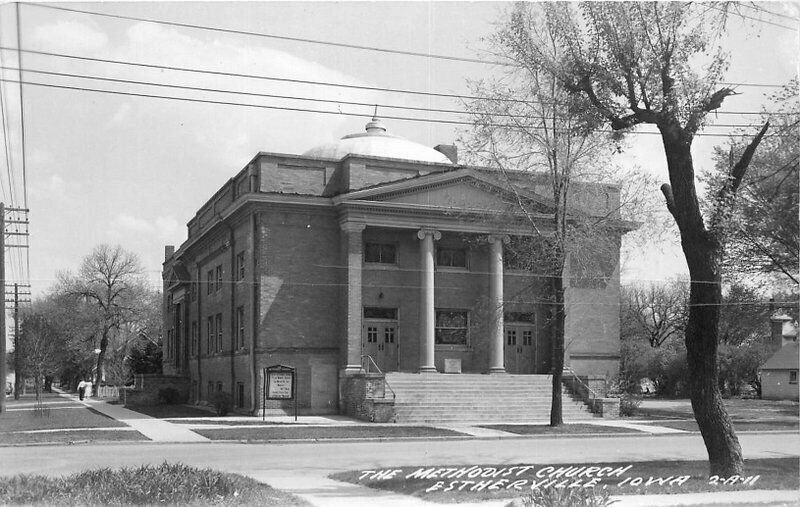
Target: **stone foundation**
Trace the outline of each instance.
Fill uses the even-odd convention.
[[[387,399],[385,389],[385,375],[378,373],[361,373],[346,376],[341,379],[341,398],[343,414],[358,419],[373,422],[394,422],[395,418],[394,409],[394,401],[391,397]]]

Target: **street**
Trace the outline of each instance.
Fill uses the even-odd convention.
[[[634,462],[655,459],[706,460],[705,449],[699,434],[655,436],[534,438],[499,440],[495,439],[334,442],[255,444],[223,443],[177,444],[134,444],[27,446],[0,448],[0,458],[7,466],[0,471],[4,476],[25,473],[62,475],[93,467],[156,464],[167,461],[243,474],[310,499],[316,505],[340,505],[345,496],[351,506],[357,497],[379,494],[364,488],[325,479],[331,473],[350,470],[366,470],[401,466],[539,463],[576,463],[626,461]],[[752,433],[739,435],[745,458],[774,458],[800,455],[800,435],[783,433]],[[380,500],[381,505],[420,505],[418,500],[403,501],[396,495],[390,495],[393,502]],[[368,497],[362,504],[370,505]]]

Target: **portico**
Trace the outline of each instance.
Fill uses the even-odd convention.
[[[508,353],[504,340],[505,286],[504,247],[512,236],[530,235],[530,230],[506,214],[502,227],[498,220],[507,209],[503,191],[466,171],[439,179],[435,185],[404,182],[400,185],[387,185],[376,191],[360,191],[338,197],[335,202],[339,210],[342,246],[347,250],[341,255],[346,261],[346,324],[342,341],[347,352],[342,374],[359,373],[368,354],[382,371],[441,372],[444,358],[460,359],[468,372],[498,374],[507,373],[505,359]],[[514,313],[529,315],[529,324],[535,328],[537,313],[542,313],[541,305],[516,302],[513,309]],[[458,215],[452,212],[456,204],[460,205]],[[472,208],[465,211],[465,202],[471,202]],[[524,343],[530,347],[536,346],[531,339]],[[516,272],[517,286],[523,276]],[[534,372],[532,364],[526,371]]]

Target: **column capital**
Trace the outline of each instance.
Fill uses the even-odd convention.
[[[491,234],[487,236],[487,240],[489,243],[493,243],[498,242],[503,244],[507,244],[511,241],[509,235],[501,234]]]
[[[432,236],[433,239],[437,241],[441,239],[442,235],[440,231],[431,229],[423,229],[418,230],[416,235],[419,240],[423,240],[428,235]]]
[[[366,223],[358,222],[347,221],[343,222],[340,222],[340,229],[344,232],[350,232],[354,233],[363,232],[366,227]]]

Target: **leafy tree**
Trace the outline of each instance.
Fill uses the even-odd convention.
[[[586,98],[570,93],[561,86],[551,69],[530,58],[529,49],[533,45],[552,59],[561,59],[565,50],[554,42],[555,35],[551,26],[544,22],[544,11],[533,9],[515,9],[511,15],[512,21],[499,29],[489,41],[494,57],[510,64],[494,78],[470,83],[475,95],[482,97],[465,104],[472,117],[472,129],[462,141],[470,157],[470,162],[498,169],[514,198],[509,211],[513,217],[522,216],[531,233],[529,238],[514,238],[505,250],[514,260],[515,269],[527,269],[545,279],[543,300],[550,306],[547,326],[551,335],[552,398],[550,425],[563,424],[561,387],[564,364],[566,311],[565,293],[569,286],[603,286],[616,269],[621,235],[630,227],[621,221],[620,209],[629,199],[643,194],[638,192],[626,193],[618,203],[613,198],[603,211],[588,211],[592,204],[607,203],[608,195],[595,182],[611,183],[609,176],[619,177],[607,162],[612,150],[606,136],[596,133],[601,117],[593,112]],[[546,207],[538,200],[533,195],[546,196]],[[571,278],[564,280],[565,267]]]
[[[769,336],[770,318],[771,314],[769,304],[757,289],[739,282],[734,282],[725,290],[720,311],[719,338],[721,344],[727,344],[733,346],[745,345],[751,343],[762,342]]]
[[[161,345],[148,340],[143,344],[138,344],[133,346],[128,356],[128,362],[133,374],[139,374],[162,373],[162,349]]]
[[[764,113],[764,122],[770,117],[776,134],[765,138],[753,158],[748,176],[742,181],[738,206],[733,212],[727,225],[729,238],[726,254],[723,258],[723,269],[732,274],[772,274],[796,287],[798,283],[798,260],[800,256],[800,236],[797,219],[800,209],[798,202],[800,145],[800,102],[798,98],[798,83],[796,79],[771,97],[775,106],[774,111]],[[716,148],[716,168],[709,186],[714,191],[722,186],[730,170],[732,160],[746,149],[747,138],[734,138],[726,149]]]
[[[120,246],[98,245],[83,261],[76,275],[66,274],[61,275],[59,293],[64,296],[86,316],[81,325],[96,348],[95,385],[99,385],[104,377],[104,367],[110,341],[124,326],[141,319],[141,302],[149,290],[142,276],[142,269],[136,255],[125,250]]]
[[[709,112],[717,110],[734,91],[720,84],[727,65],[724,53],[714,47],[725,21],[725,9],[711,11],[700,4],[672,2],[588,2],[577,5],[569,3],[546,3],[547,21],[553,29],[553,44],[566,49],[561,58],[555,59],[532,44],[528,52],[530,60],[549,68],[567,90],[590,101],[594,111],[601,115],[619,136],[642,124],[651,124],[657,128],[664,146],[670,183],[662,186],[667,206],[677,225],[690,274],[690,303],[685,335],[692,407],[708,452],[711,474],[726,476],[743,473],[741,448],[723,404],[718,385],[719,367],[717,359],[719,311],[722,298],[720,266],[725,244],[725,225],[736,206],[736,194],[754,153],[769,127],[766,123],[733,164],[725,183],[715,194],[715,204],[708,216],[703,217],[697,197],[691,145]],[[509,22],[513,30],[525,29],[527,18],[517,15]]]
[[[739,345],[725,344],[721,345],[719,351],[720,373],[720,389],[725,393],[735,396],[741,394],[741,386],[748,385],[756,391],[758,397],[761,397],[761,383],[759,373],[759,369],[770,356],[773,351],[763,341],[753,340]]]

